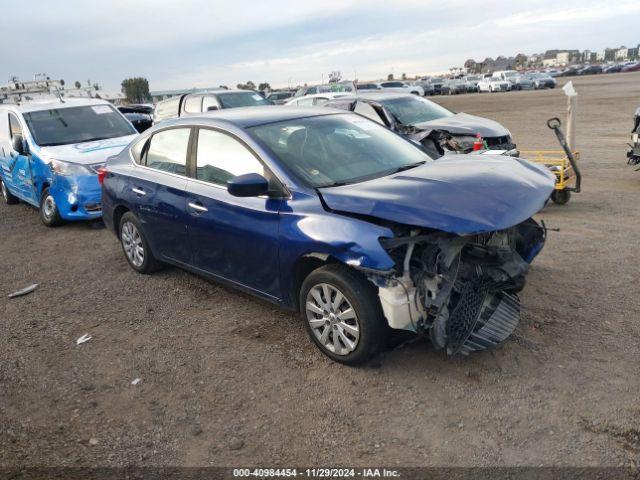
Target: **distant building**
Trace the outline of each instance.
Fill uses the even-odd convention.
[[[606,54],[605,50],[601,50],[596,53],[596,61],[602,62],[605,61],[606,57]]]
[[[570,59],[570,52],[566,51],[567,52],[561,52],[556,55],[556,64],[561,66],[565,66],[569,63]]]
[[[639,47],[631,48],[629,48],[627,53],[627,57],[629,60],[633,60],[638,59],[640,46]]]
[[[545,68],[552,67],[558,66],[557,58],[553,57],[554,58],[546,58],[542,60],[542,63]]]
[[[628,58],[628,53],[629,49],[623,46],[615,51],[615,60],[627,60]]]

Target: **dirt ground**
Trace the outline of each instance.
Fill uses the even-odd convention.
[[[127,264],[116,239],[99,225],[77,224],[51,230],[42,226],[34,209],[24,205],[0,207],[0,466],[85,466],[243,466],[396,466],[627,466],[640,464],[640,306],[638,293],[640,266],[640,174],[626,165],[625,152],[635,108],[640,104],[640,74],[615,74],[573,79],[579,94],[578,141],[584,174],[583,191],[564,206],[549,205],[539,215],[551,229],[546,248],[534,263],[522,294],[523,318],[518,330],[500,349],[451,360],[422,340],[384,353],[364,368],[349,368],[329,361],[311,344],[299,319],[254,299],[171,267],[150,277],[136,274]],[[521,149],[558,148],[555,138],[544,122],[552,115],[564,116],[566,102],[561,90],[479,94],[434,99],[450,108],[495,119],[510,129]],[[6,293],[37,282],[40,289],[22,298],[7,300]],[[75,340],[86,333],[93,339],[78,346]]]

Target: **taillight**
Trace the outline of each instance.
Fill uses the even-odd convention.
[[[107,172],[106,168],[102,167],[101,167],[97,169],[97,173],[99,184],[102,185],[104,181],[105,175],[106,177]]]

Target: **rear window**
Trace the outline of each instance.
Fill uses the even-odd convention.
[[[272,105],[272,102],[266,99],[258,93],[251,91],[244,92],[231,92],[218,95],[218,98],[223,108],[232,108],[256,106]]]

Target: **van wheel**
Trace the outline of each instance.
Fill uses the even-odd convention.
[[[375,287],[356,271],[342,264],[332,264],[316,269],[304,281],[300,292],[299,301],[301,316],[310,337],[322,352],[334,361],[349,365],[355,365],[366,361],[379,352],[386,338],[387,326]]]
[[[45,188],[41,196],[40,203],[40,218],[44,225],[48,227],[56,227],[62,224],[63,222],[54,199],[50,193],[49,188]]]
[[[119,237],[127,260],[130,266],[139,273],[144,274],[149,274],[155,272],[161,267],[161,263],[156,260],[151,250],[141,227],[140,223],[133,213],[127,212],[121,218],[119,229]]]
[[[2,179],[1,177],[0,180],[0,188],[4,202],[8,205],[13,205],[19,203],[19,199],[10,192],[9,191]]]

